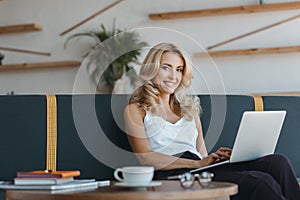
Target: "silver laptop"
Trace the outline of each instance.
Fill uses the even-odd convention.
[[[192,173],[227,163],[232,163],[253,160],[269,154],[273,154],[275,150],[276,146],[281,130],[286,115],[286,111],[247,111],[243,113],[243,114],[238,131],[232,150],[232,153],[230,159],[225,161],[220,162],[207,166],[195,169],[190,171]]]

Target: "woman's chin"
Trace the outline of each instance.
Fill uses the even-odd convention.
[[[175,90],[176,89],[170,88],[164,88],[164,92],[169,94],[173,94]]]

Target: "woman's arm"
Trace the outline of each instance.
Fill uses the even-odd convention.
[[[205,166],[214,162],[215,158],[213,155],[205,158],[205,159],[199,161],[181,158],[164,154],[159,153],[153,151],[148,140],[143,120],[145,116],[145,112],[141,108],[135,104],[129,104],[125,109],[124,116],[125,122],[125,126],[129,142],[138,159],[142,165],[150,165],[155,167],[155,169],[162,169],[164,170],[180,168],[197,168]]]
[[[197,142],[196,146],[198,151],[201,155],[203,158],[208,156],[208,155],[205,143],[203,136],[203,134],[201,122],[199,117],[198,115],[194,117],[195,123],[196,123],[196,127],[198,132]]]

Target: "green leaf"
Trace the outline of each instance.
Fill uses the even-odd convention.
[[[70,40],[77,37],[90,37],[95,40],[95,45],[83,56],[89,60],[86,62],[87,66],[88,72],[92,80],[94,80],[95,84],[98,84],[99,75],[102,74],[100,80],[105,82],[105,84],[110,85],[114,85],[116,81],[122,77],[126,72],[126,76],[128,76],[132,85],[134,85],[138,78],[138,77],[135,71],[130,65],[133,63],[140,63],[138,59],[140,55],[140,50],[148,45],[145,41],[140,41],[139,36],[136,32],[132,31],[123,31],[116,28],[114,21],[113,26],[111,31],[108,31],[103,24],[102,24],[98,30],[94,30],[87,32],[74,34],[67,39],[64,45],[65,49]],[[121,52],[126,52],[126,53],[113,60],[112,63],[108,63],[108,61],[114,59],[116,55],[120,55]],[[97,46],[102,44],[103,41],[107,40],[109,38],[109,45]],[[128,53],[127,51],[127,49],[134,49]]]

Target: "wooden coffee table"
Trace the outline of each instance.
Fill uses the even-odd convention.
[[[95,190],[82,192],[76,192],[56,194],[52,194],[48,191],[40,191],[10,190],[6,191],[6,199],[9,200],[55,200],[65,200],[69,199],[76,200],[144,200],[160,200],[164,199],[171,200],[201,200],[205,199],[207,200],[211,199],[218,200],[229,200],[229,196],[236,194],[238,192],[238,188],[236,184],[221,182],[211,182],[209,186],[205,187],[201,187],[196,181],[193,187],[189,189],[185,189],[180,186],[180,182],[172,180],[173,181],[162,181],[162,185],[157,187],[137,188],[131,188],[114,186],[112,181],[111,186],[101,187]]]

